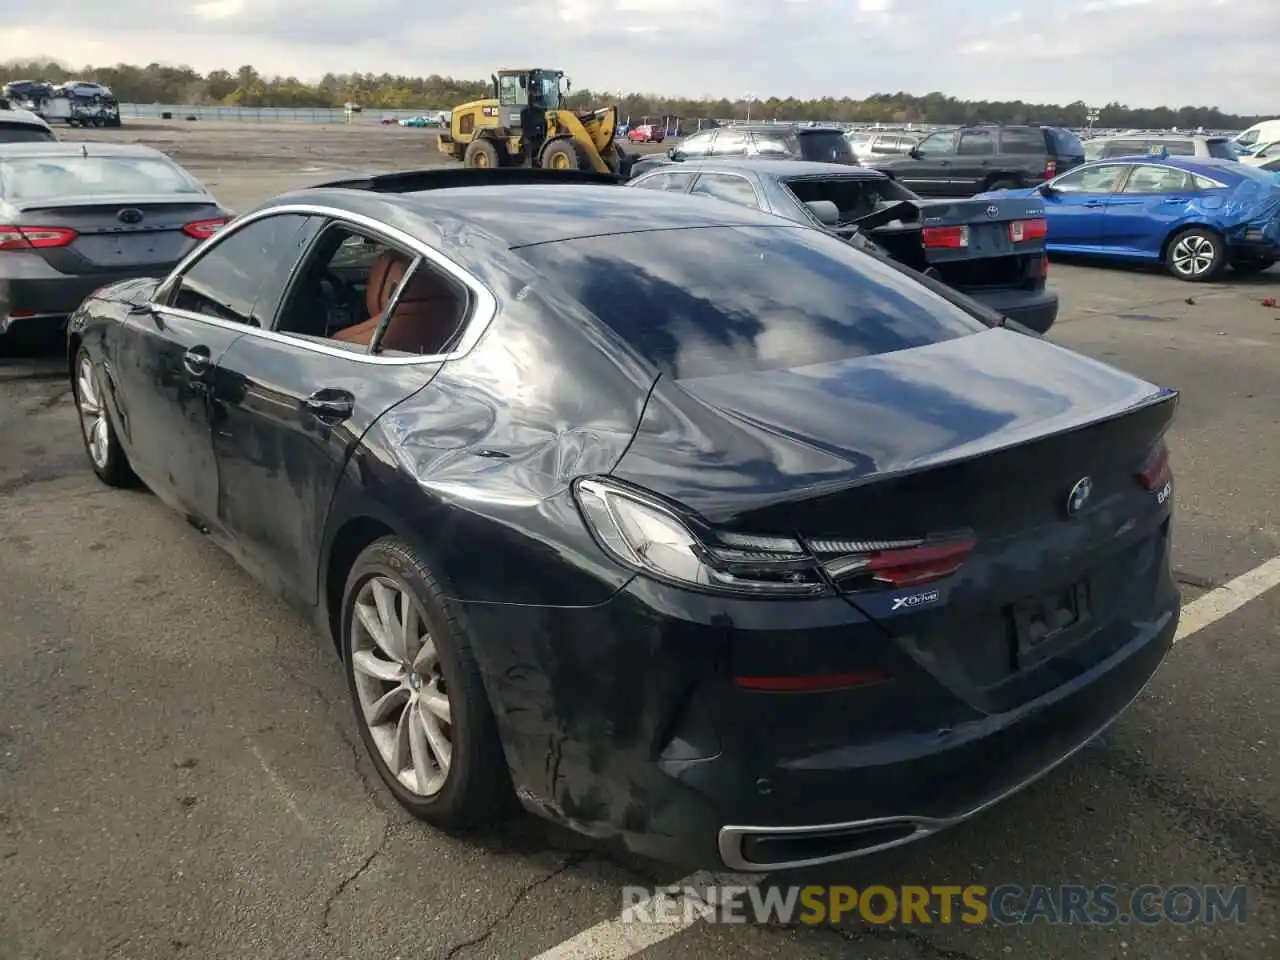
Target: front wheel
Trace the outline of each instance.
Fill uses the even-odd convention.
[[[1208,282],[1220,275],[1227,262],[1225,244],[1215,233],[1203,228],[1190,228],[1176,235],[1170,243],[1166,255],[1166,265],[1170,273],[1178,279],[1190,282]]]
[[[548,169],[559,170],[584,170],[589,169],[589,165],[576,143],[569,139],[556,139],[547,144],[543,151],[541,159],[541,166]]]
[[[463,829],[497,817],[512,796],[509,775],[490,706],[469,640],[424,562],[408,544],[393,536],[373,542],[357,559],[347,579],[342,611],[342,644],[345,668],[362,740],[380,776],[400,804],[414,816],[446,829]]]
[[[490,169],[500,167],[501,161],[496,145],[487,139],[474,139],[466,148],[463,157],[464,167],[478,169]]]
[[[1232,266],[1235,271],[1244,274],[1255,274],[1266,270],[1275,265],[1278,261],[1273,258],[1264,258],[1262,259],[1253,259],[1236,261]]]
[[[107,485],[115,487],[128,487],[135,484],[136,479],[109,418],[99,375],[87,350],[82,346],[76,354],[73,399],[81,425],[82,438],[94,472]]]

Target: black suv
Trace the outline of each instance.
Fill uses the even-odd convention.
[[[638,176],[659,166],[691,159],[724,159],[746,157],[780,160],[798,160],[859,165],[848,139],[840,127],[794,124],[738,124],[699,131],[668,150],[666,154],[643,157],[637,160],[632,168],[631,175]]]
[[[906,155],[875,160],[870,165],[890,174],[907,188],[922,196],[945,197],[965,197],[990,190],[1037,185],[1085,161],[1084,141],[1067,129],[1033,124],[1013,125],[983,124],[936,132],[924,138]]]

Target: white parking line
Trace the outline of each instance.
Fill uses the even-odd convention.
[[[626,960],[659,943],[664,942],[696,924],[710,907],[689,892],[711,885],[753,886],[762,882],[765,875],[728,875],[699,872],[672,885],[675,893],[659,893],[634,909],[642,914],[679,917],[668,923],[633,922],[626,911],[619,916],[600,923],[536,956],[531,960]],[[1226,616],[1280,584],[1280,556],[1210,591],[1183,607],[1175,642],[1183,640]]]
[[[694,892],[711,886],[756,886],[763,880],[763,875],[717,874],[698,872],[672,885],[674,893],[661,892],[630,909],[643,916],[674,918],[671,922],[636,922],[631,919],[631,910],[625,911],[619,916],[595,925],[539,955],[532,960],[625,960],[692,927],[711,906]]]
[[[1280,557],[1276,557],[1245,573],[1222,586],[1210,591],[1183,607],[1175,643],[1188,637],[1233,612],[1252,600],[1280,584]]]

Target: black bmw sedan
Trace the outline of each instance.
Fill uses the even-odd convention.
[[[1169,565],[1172,480],[1164,440],[1177,395],[1031,335],[985,325],[900,272],[823,233],[742,207],[580,182],[574,175],[473,171],[475,178],[394,175],[287,194],[234,221],[161,280],[129,280],[97,292],[71,318],[69,369],[92,469],[112,486],[140,480],[271,587],[311,613],[340,652],[363,741],[388,790],[414,815],[451,829],[497,817],[510,802],[650,856],[750,872],[824,863],[914,840],[968,817],[1046,773],[1110,724],[1143,689],[1171,646],[1180,603]]]

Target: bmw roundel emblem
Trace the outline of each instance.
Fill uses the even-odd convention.
[[[1072,488],[1067,500],[1066,508],[1069,515],[1075,515],[1085,506],[1091,496],[1092,488],[1092,482],[1090,477],[1086,476],[1079,479]]]
[[[1000,211],[997,205],[992,204],[985,209],[986,216],[991,219],[994,219],[999,216]]]

